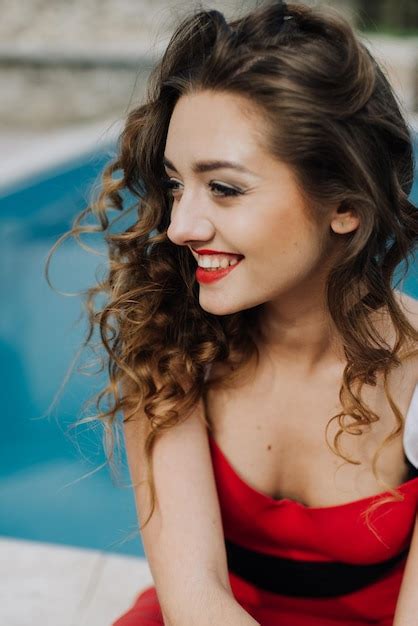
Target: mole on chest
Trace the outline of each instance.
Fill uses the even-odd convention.
[[[307,506],[333,506],[380,493],[386,488],[378,483],[372,471],[372,457],[378,446],[393,427],[393,423],[384,418],[365,428],[361,437],[343,433],[339,440],[342,452],[358,464],[349,463],[332,451],[326,441],[325,430],[330,418],[341,410],[337,392],[328,389],[318,395],[317,389],[308,399],[305,392],[305,401],[292,397],[286,401],[283,396],[274,398],[267,394],[263,402],[259,391],[252,389],[238,393],[218,392],[205,400],[213,437],[233,470],[247,485],[271,498],[295,500]],[[382,450],[377,466],[379,476],[394,488],[410,478],[411,470],[404,455],[402,438],[398,437]],[[339,428],[337,420],[333,420],[328,429],[327,438],[331,446]]]

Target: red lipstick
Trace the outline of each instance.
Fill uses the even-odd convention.
[[[225,252],[207,249],[201,249],[197,250],[192,248],[193,251],[201,255],[210,255],[221,254],[239,257],[243,257],[244,256],[236,253],[226,252]]]
[[[198,266],[195,273],[196,279],[199,283],[208,284],[220,279],[224,277],[236,268],[240,263],[243,259],[239,259],[237,263],[234,265],[229,266],[225,268],[211,269],[205,268]]]

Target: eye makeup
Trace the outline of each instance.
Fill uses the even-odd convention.
[[[243,195],[245,192],[241,190],[232,187],[228,187],[212,181],[208,184],[212,191],[218,191],[214,194],[223,197],[235,197],[239,195]],[[179,182],[167,177],[162,177],[160,180],[162,187],[173,195],[173,192],[177,191],[178,189]]]

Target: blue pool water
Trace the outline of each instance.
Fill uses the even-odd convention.
[[[16,191],[0,199],[0,278],[3,305],[0,326],[2,436],[0,440],[0,535],[67,544],[128,554],[143,555],[143,548],[139,537],[123,542],[137,527],[135,508],[125,457],[119,487],[113,483],[107,467],[76,483],[85,474],[93,471],[106,460],[101,447],[101,431],[88,429],[88,425],[69,432],[68,426],[81,417],[81,403],[101,388],[104,377],[86,377],[75,369],[54,407],[50,407],[84,335],[85,323],[75,324],[82,307],[81,298],[60,296],[50,288],[44,278],[44,269],[47,253],[58,237],[68,229],[75,214],[86,205],[89,190],[108,158],[108,154],[95,154]],[[83,250],[70,238],[56,253],[51,263],[50,274],[53,285],[61,291],[72,292],[85,288],[94,282],[94,273],[101,259]]]
[[[109,157],[104,153],[91,155],[9,192],[0,199],[0,278],[3,307],[0,322],[2,436],[0,440],[0,535],[93,548],[126,554],[145,555],[139,536],[123,542],[137,527],[135,506],[125,457],[122,453],[122,471],[119,485],[114,484],[107,466],[79,481],[88,472],[92,472],[106,460],[101,447],[101,430],[83,427],[69,435],[68,426],[81,417],[81,403],[104,385],[103,376],[87,377],[74,371],[53,409],[46,414],[84,335],[85,322],[75,325],[82,307],[81,298],[62,296],[51,290],[44,279],[44,266],[47,253],[59,236],[68,229],[75,214],[86,205],[90,188]],[[92,285],[100,258],[82,250],[71,238],[58,251],[53,259],[50,273],[53,284],[62,291],[74,291]],[[403,286],[405,292],[418,298],[418,264],[415,260]],[[411,200],[418,202],[418,181],[416,175]]]

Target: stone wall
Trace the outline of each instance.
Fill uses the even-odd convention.
[[[170,2],[159,0],[26,0],[20,3],[13,0],[0,0],[0,128],[15,125],[22,127],[58,127],[73,122],[82,122],[110,116],[123,117],[130,105],[141,98],[149,70],[154,60],[164,48],[172,32],[173,26],[191,7],[191,1],[179,0]],[[201,4],[222,10],[229,17],[254,4],[249,0],[212,1]]]
[[[231,18],[256,5],[258,0],[207,0],[202,2],[149,0],[27,0],[23,3],[12,0],[0,0],[0,127],[51,128],[69,124],[107,118],[122,119],[133,104],[141,99],[150,67],[166,45],[174,25],[191,7],[218,8]],[[369,38],[375,54],[386,63],[391,79],[408,111],[418,109],[417,85],[417,39],[393,41],[387,38]],[[334,0],[331,5],[336,6],[351,20],[353,14],[348,0]]]

